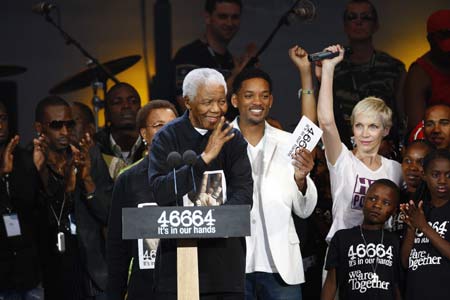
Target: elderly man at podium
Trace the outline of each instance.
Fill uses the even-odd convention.
[[[161,206],[183,206],[183,196],[194,190],[194,182],[200,185],[205,171],[223,171],[225,179],[226,197],[225,205],[252,205],[253,182],[250,164],[247,155],[247,144],[241,134],[225,121],[224,115],[228,109],[226,99],[227,87],[224,77],[214,69],[202,68],[190,71],[183,81],[183,96],[187,109],[183,116],[169,123],[156,134],[150,151],[149,178],[155,201]],[[198,239],[198,266],[200,299],[244,299],[245,281],[245,240],[243,237]],[[158,250],[155,269],[155,288],[159,299],[175,299],[177,295],[177,273],[176,269],[177,255],[177,241],[172,239],[161,239]],[[190,165],[185,163],[177,167],[175,173],[167,161],[168,154],[175,151],[182,154],[187,150],[193,150],[197,155],[197,159]]]

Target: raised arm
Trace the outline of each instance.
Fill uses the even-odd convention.
[[[314,93],[314,88],[313,81],[312,77],[311,64],[307,58],[308,54],[304,49],[299,46],[295,46],[289,49],[289,55],[292,61],[298,69],[300,75],[301,83],[301,113],[315,123],[317,122],[316,99]]]
[[[325,152],[329,163],[333,165],[335,164],[341,152],[342,148],[341,140],[339,134],[334,117],[333,104],[333,79],[335,66],[343,59],[344,51],[339,45],[327,47],[325,50],[333,52],[340,52],[339,56],[331,59],[325,59],[316,67],[321,68],[321,85],[319,93],[317,110],[319,125],[323,132],[322,140],[325,147]]]

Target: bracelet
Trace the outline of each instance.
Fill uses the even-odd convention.
[[[314,91],[310,89],[304,89],[300,88],[298,91],[298,98],[301,98],[302,95],[310,95],[314,94]]]

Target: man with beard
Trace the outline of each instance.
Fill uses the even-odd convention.
[[[126,166],[142,158],[143,152],[145,148],[139,135],[135,122],[137,113],[141,106],[141,100],[139,95],[135,88],[130,84],[121,82],[110,88],[105,97],[105,118],[106,126],[95,135],[95,140],[98,143],[106,163],[107,163],[111,177],[115,179],[120,170]]]
[[[41,230],[43,261],[43,282],[46,300],[56,299],[95,300],[104,299],[104,292],[107,274],[104,253],[104,238],[102,234],[102,216],[98,213],[103,211],[103,196],[102,187],[95,184],[95,176],[91,172],[91,162],[89,154],[89,140],[80,142],[80,149],[70,144],[72,132],[75,125],[69,104],[61,98],[54,96],[49,96],[40,101],[37,106],[35,114],[35,128],[39,137],[34,139],[33,160],[43,184],[41,195],[45,208],[41,217]]]
[[[205,33],[202,37],[179,49],[172,62],[175,66],[176,88],[176,97],[179,108],[182,113],[186,108],[185,100],[182,96],[182,83],[187,73],[196,68],[212,68],[218,70],[226,78],[228,89],[230,89],[233,80],[242,70],[255,53],[255,45],[249,44],[246,51],[242,57],[238,59],[233,58],[232,54],[227,49],[228,45],[239,30],[242,7],[242,0],[206,0],[204,8],[204,19],[206,27]],[[230,121],[236,116],[237,110],[230,106],[227,116]]]
[[[40,263],[38,253],[38,243],[37,220],[39,185],[38,177],[30,154],[18,146],[20,136],[16,135],[10,139],[8,115],[5,105],[0,102],[0,212],[3,220],[0,225],[0,299],[8,300],[13,299],[40,299],[42,291],[36,287],[40,281]]]
[[[426,109],[424,120],[424,135],[427,140],[431,143],[438,149],[450,149],[450,106],[446,104],[440,104],[431,106]]]
[[[155,202],[162,206],[184,205],[180,195],[185,195],[193,190],[193,176],[197,187],[201,182],[205,171],[223,171],[226,188],[226,201],[224,205],[252,205],[253,183],[250,164],[246,152],[247,144],[239,132],[226,124],[224,115],[227,110],[226,91],[226,83],[224,77],[216,70],[205,68],[192,70],[183,81],[183,93],[188,109],[181,117],[169,123],[155,135],[149,155],[149,179]],[[231,238],[198,239],[198,265],[200,297],[208,296],[212,299],[243,299],[245,284],[245,239],[238,237]],[[155,283],[158,299],[176,299],[177,283],[176,260],[176,239],[162,239],[158,248],[155,269]],[[183,153],[187,150],[193,150],[197,155],[197,160],[192,166],[184,165],[176,170],[178,196],[174,194],[174,179],[172,170],[167,162],[167,155],[173,151]]]

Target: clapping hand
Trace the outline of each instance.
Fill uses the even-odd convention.
[[[419,201],[418,205],[416,206],[414,202],[415,201],[410,200],[409,203],[401,204],[400,205],[400,209],[404,216],[403,219],[405,223],[413,229],[415,228],[421,230],[427,225],[427,223],[423,209],[423,200]]]

